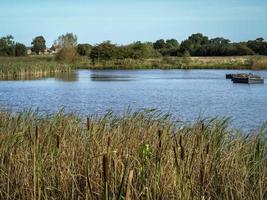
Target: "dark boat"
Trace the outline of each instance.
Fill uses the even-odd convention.
[[[232,75],[234,74],[226,74],[226,79],[232,79]]]
[[[226,79],[231,79],[235,76],[245,76],[249,74],[241,73],[239,74],[226,74]]]
[[[251,74],[240,74],[232,75],[232,76],[231,80],[232,78],[233,83],[238,83],[253,84],[263,84],[264,82],[264,78],[263,78],[259,76],[254,75],[250,73]]]

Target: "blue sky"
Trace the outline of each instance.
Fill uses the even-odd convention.
[[[69,31],[77,34],[80,43],[89,43],[94,44],[106,40],[110,40],[115,43],[120,44],[129,43],[135,41],[153,41],[160,38],[175,38],[180,41],[186,39],[190,34],[200,32],[210,37],[222,36],[228,38],[232,41],[241,41],[263,37],[267,39],[267,0],[74,0],[47,0],[43,1],[35,0],[0,0],[0,37],[11,33],[15,38],[15,40],[30,45],[33,37],[43,34],[49,47],[58,36]]]

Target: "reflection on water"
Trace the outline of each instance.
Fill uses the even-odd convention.
[[[10,77],[10,76],[1,77],[0,80],[1,81],[19,81],[36,80],[42,80],[48,78],[55,78],[55,80],[60,81],[69,82],[78,81],[78,76],[77,71],[69,71],[71,72],[66,72],[48,73],[43,73],[32,75],[26,75],[18,76],[20,75]]]
[[[132,79],[132,77],[130,76],[123,75],[107,74],[91,74],[90,77],[92,81],[131,81]]]
[[[78,75],[77,71],[73,71],[69,72],[65,72],[53,74],[55,75],[51,77],[53,78],[54,76],[55,80],[59,81],[68,82],[73,82],[78,81]]]

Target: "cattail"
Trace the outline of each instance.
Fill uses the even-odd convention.
[[[109,135],[108,139],[108,143],[107,141],[108,149],[111,145],[111,137]]]
[[[159,142],[158,146],[159,148],[160,149],[162,145],[162,130],[158,130],[158,134]]]
[[[38,129],[38,125],[36,125],[35,130],[35,142],[37,142],[38,138],[38,131],[39,133]]]
[[[109,162],[108,155],[106,154],[104,154],[103,159],[103,164],[102,162],[103,166],[102,165],[103,169],[103,178],[105,183],[108,182],[109,174]]]
[[[206,149],[206,155],[210,154],[209,153],[209,144],[208,142]]]
[[[180,159],[183,160],[185,159],[185,153],[184,146],[182,144],[182,134],[179,139],[180,153]]]
[[[56,147],[59,148],[60,143],[60,139],[58,133],[56,136]]]
[[[87,130],[91,129],[90,128],[90,119],[91,118],[87,117]]]

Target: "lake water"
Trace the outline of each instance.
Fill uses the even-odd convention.
[[[97,71],[91,70],[80,70],[69,74],[65,74],[40,80],[18,81],[0,81],[0,110],[22,111],[24,109],[37,108],[41,111],[54,112],[64,107],[66,111],[75,112],[82,115],[88,115],[96,112],[101,114],[111,109],[118,113],[122,113],[129,106],[134,110],[146,108],[155,108],[161,111],[170,113],[179,120],[192,121],[200,116],[205,117],[231,117],[233,126],[238,128],[249,129],[256,129],[265,121],[267,121],[267,83],[255,85],[239,84],[234,84],[229,80],[225,79],[225,73],[237,73],[241,71],[221,70],[118,70],[114,71],[110,70]],[[267,78],[267,71],[256,71],[252,72]]]

